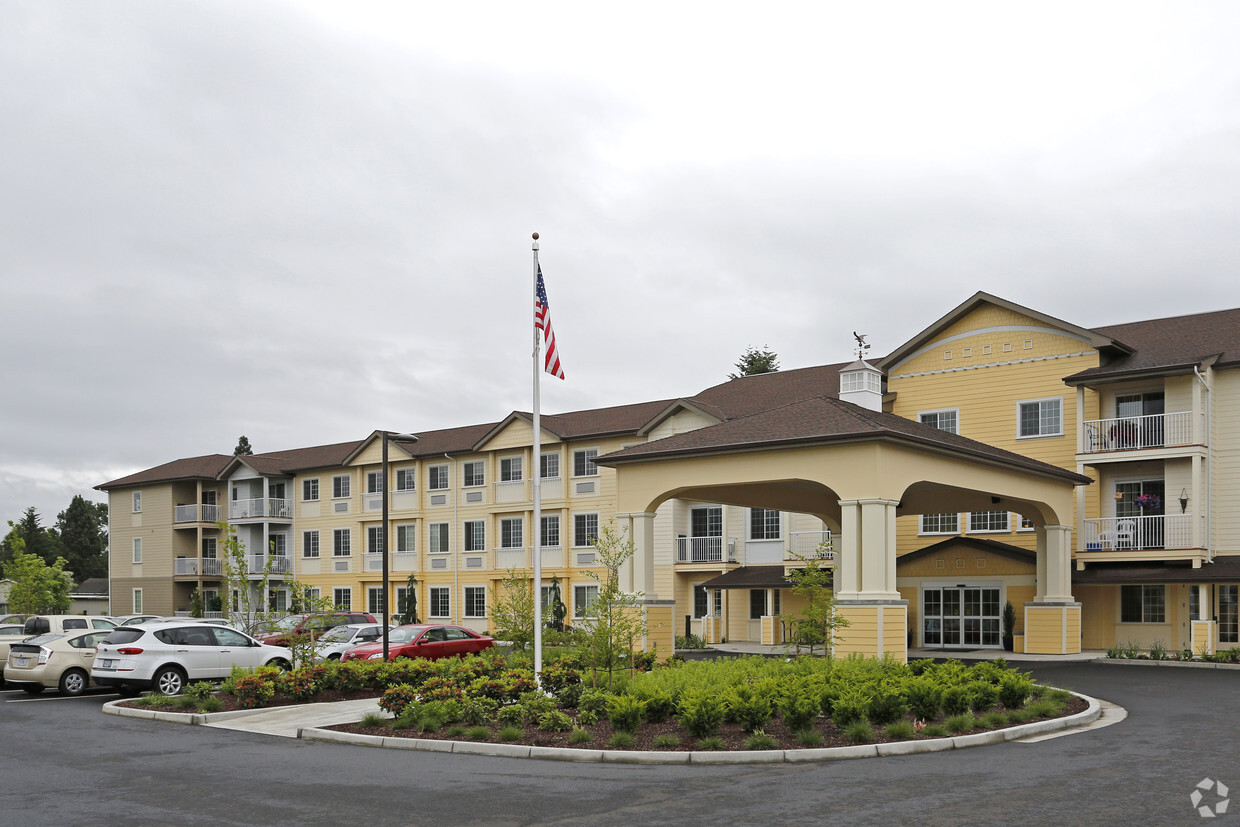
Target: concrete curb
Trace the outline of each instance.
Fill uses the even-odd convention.
[[[920,754],[992,745],[1062,730],[1070,730],[1096,721],[1101,715],[1101,704],[1097,699],[1073,692],[1088,703],[1087,709],[1070,716],[968,735],[925,740],[811,749],[758,751],[677,751],[667,752],[581,749],[405,738],[355,734],[310,727],[298,729],[298,738],[358,745],[502,757],[536,758],[548,760],[594,763],[661,764],[740,764],[795,763]]]
[[[1104,658],[1093,662],[1107,665],[1124,666],[1165,667],[1207,669],[1240,670],[1240,664],[1165,660],[1134,659],[1126,658]]]
[[[205,725],[210,722],[235,718],[242,718],[271,711],[271,707],[245,710],[236,710],[213,713],[189,713],[175,712],[159,709],[148,709],[123,706],[119,705],[134,699],[120,699],[104,703],[102,709],[103,713],[118,716],[158,720],[189,725]]]

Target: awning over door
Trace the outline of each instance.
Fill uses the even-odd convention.
[[[784,576],[784,566],[744,566],[718,576],[698,585],[708,589],[779,589],[790,588],[794,585]]]
[[[1198,568],[1170,563],[1098,563],[1089,565],[1083,570],[1072,572],[1072,585],[1157,584],[1181,583],[1185,584],[1226,583],[1240,582],[1240,556],[1219,556],[1211,563],[1204,563]]]

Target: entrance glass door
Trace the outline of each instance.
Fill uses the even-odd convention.
[[[929,647],[996,647],[1000,646],[1000,587],[962,586],[923,588],[922,645]]]

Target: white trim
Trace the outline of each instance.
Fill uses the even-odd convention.
[[[352,494],[352,479],[351,474],[332,474],[332,500],[342,500],[351,498]],[[338,480],[344,480],[348,489],[347,493],[338,496],[336,493]]]
[[[489,611],[488,589],[485,585],[475,584],[462,584],[463,617],[470,619],[484,619],[489,617],[488,611]],[[484,610],[482,614],[469,614],[469,603],[468,594],[470,589],[480,589],[482,593],[483,607]]]
[[[1013,325],[1009,326],[996,326],[970,330],[944,338],[937,339],[903,358],[888,369],[893,370],[925,353],[939,348],[948,343],[962,339],[989,334],[1005,332],[1039,332],[1081,341],[1088,344],[1089,340],[1085,337],[1062,329],[1043,327],[1031,327],[1024,325]]]
[[[916,415],[918,423],[927,424],[921,422],[922,416],[934,414],[935,415],[947,413],[953,413],[955,417],[955,430],[947,432],[959,435],[960,431],[960,407],[950,407],[946,408],[929,409],[918,411]],[[947,429],[940,428],[934,424],[935,429],[947,431]]]
[[[1061,437],[1065,436],[1065,409],[1064,399],[1062,395],[1018,400],[1016,404],[1017,409],[1016,423],[1017,421],[1016,439],[1021,440]],[[1059,431],[1050,433],[1041,433],[1041,405],[1048,402],[1057,402],[1059,407]],[[1039,404],[1039,432],[1035,434],[1021,435],[1021,425],[1022,405]]]
[[[986,363],[906,374],[889,374],[889,379],[897,379],[910,378],[940,374],[1007,366],[1092,355],[1096,351],[1087,351],[1064,354],[1060,354],[997,362]]]

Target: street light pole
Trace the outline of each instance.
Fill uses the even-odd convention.
[[[389,660],[389,578],[390,574],[389,561],[390,551],[389,528],[389,508],[390,496],[389,473],[389,438],[394,437],[406,442],[417,441],[418,437],[411,434],[399,434],[385,430],[381,432],[382,442],[381,464],[382,506],[381,550],[382,554],[382,591],[380,604],[382,612],[381,623],[383,646],[383,663]]]

